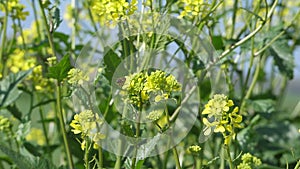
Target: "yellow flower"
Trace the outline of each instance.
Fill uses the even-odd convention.
[[[24,5],[19,3],[19,0],[10,0],[6,2],[8,3],[6,4],[5,4],[7,8],[8,12],[12,18],[14,18],[24,20],[27,18],[25,17],[29,15],[29,11],[23,11],[25,7]],[[0,9],[1,11],[5,11],[5,9],[0,3]]]
[[[204,109],[202,113],[206,117],[203,117],[203,122],[205,126],[203,132],[204,130],[204,135],[208,135],[212,132],[212,128],[215,133],[222,133],[224,137],[225,143],[226,144],[230,143],[231,138],[235,138],[235,133],[234,128],[241,128],[242,116],[238,114],[239,109],[236,107],[232,109],[234,105],[233,101],[229,99],[228,98],[228,97],[222,94],[217,94],[213,96],[213,99],[209,100]]]
[[[237,167],[237,169],[248,169],[255,168],[261,165],[262,163],[260,159],[256,157],[249,153],[245,153],[247,154],[243,154],[241,159],[242,161]]]
[[[47,58],[47,62],[49,66],[54,66],[57,62],[57,58],[54,56],[52,57]]]
[[[13,54],[9,57],[8,58],[7,63],[7,67],[9,67],[11,72],[16,73],[20,71],[24,71],[34,67],[36,63],[36,59],[32,57],[27,56],[25,51],[17,48],[17,49],[14,50]]]
[[[70,130],[75,134],[81,134],[81,138],[83,139],[83,142],[81,142],[81,147],[84,151],[85,147],[86,149],[85,145],[87,140],[88,139],[94,142],[94,147],[99,145],[97,144],[100,140],[105,138],[105,135],[101,133],[98,131],[100,126],[103,122],[99,117],[98,114],[94,114],[91,110],[85,110],[80,113],[75,115],[70,125],[72,129]]]
[[[12,125],[8,118],[5,117],[0,115],[0,131],[2,132],[6,132],[10,131],[10,130],[12,126]]]
[[[185,17],[189,19],[193,19],[197,17],[201,17],[202,15],[207,13],[209,8],[209,4],[205,2],[202,0],[179,0],[177,3],[179,7],[181,7],[183,9],[180,14],[179,17],[179,18],[183,18]]]
[[[92,12],[96,19],[103,25],[108,25],[112,26],[117,25],[115,24],[121,20],[127,19],[126,18],[126,17],[134,13],[137,9],[137,1],[135,0],[130,0],[132,1],[128,2],[125,0],[93,0],[92,3]]]
[[[188,151],[194,155],[199,155],[200,150],[201,152],[201,147],[197,145],[191,145],[193,146],[189,146]]]
[[[150,73],[150,75],[146,72],[135,73],[126,77],[126,79],[122,87],[123,90],[121,94],[124,96],[124,100],[125,100],[134,105],[138,107],[140,107],[145,104],[147,104],[150,100],[154,100],[156,102],[160,102],[161,100],[165,100],[169,98],[170,94],[173,92],[179,91],[181,90],[181,86],[179,82],[177,81],[173,75],[167,75],[166,72],[160,70],[156,70],[156,71]]]
[[[161,109],[159,110],[155,110],[150,112],[150,113],[145,117],[153,121],[159,120],[161,116],[162,116],[164,111]]]
[[[28,134],[26,136],[26,140],[29,141],[33,141],[37,143],[37,144],[41,146],[45,145],[46,140],[42,130],[37,128],[32,128]]]
[[[84,74],[81,70],[76,68],[71,68],[73,69],[69,70],[68,75],[68,83],[72,84],[73,85],[81,85],[85,82],[83,81],[89,81],[89,77],[86,75],[84,75]]]

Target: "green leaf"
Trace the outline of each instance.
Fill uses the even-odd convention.
[[[37,156],[41,156],[41,154],[42,153],[38,152],[38,147],[35,146],[28,142],[24,142],[23,144],[24,146],[32,155]]]
[[[154,149],[157,144],[157,143],[159,140],[160,138],[161,140],[161,136],[162,135],[158,134],[155,136],[150,140],[147,140],[148,142],[144,144],[139,147],[137,155],[140,160],[147,158],[151,153]]]
[[[139,160],[136,165],[135,169],[141,169],[143,166],[144,160]]]
[[[126,135],[126,136],[133,137],[134,135],[132,128],[131,129],[130,124],[126,123],[125,122],[122,126],[122,133]]]
[[[218,50],[224,50],[225,46],[223,42],[223,40],[222,36],[218,35],[220,36],[212,36],[212,43],[215,49]]]
[[[43,158],[36,158],[35,163],[35,168],[38,169],[58,169],[56,166],[47,159]]]
[[[10,149],[5,146],[4,147],[4,143],[1,143],[0,146],[0,150],[8,156],[14,163],[15,164],[17,165],[19,169],[26,169],[35,168],[29,158],[22,155]]]
[[[5,77],[0,83],[0,101],[1,99],[0,107],[5,107],[9,105],[13,102],[19,97],[22,92],[21,90],[18,90],[17,85],[29,75],[32,71],[31,69],[26,71],[21,71],[17,73],[16,74],[12,73]]]
[[[294,62],[294,58],[286,40],[285,40],[279,39],[281,40],[278,40],[271,45],[271,53],[274,57],[275,63],[278,67],[280,72],[285,75],[290,79],[293,79],[294,73],[294,69],[295,65]]]
[[[53,66],[48,68],[48,77],[55,79],[59,80],[57,81],[62,81],[63,79],[67,77],[68,71],[72,68],[69,58],[69,54],[66,54],[57,64]]]
[[[271,113],[275,111],[275,101],[271,99],[258,99],[256,100],[247,100],[247,104],[256,112],[263,113]]]
[[[20,110],[19,110],[15,104],[8,106],[7,109],[14,117],[21,121],[22,119],[22,114]]]
[[[117,54],[111,49],[108,49],[108,50],[104,56],[104,63],[106,66],[104,75],[111,83],[112,78],[114,73],[121,61],[121,60]]]

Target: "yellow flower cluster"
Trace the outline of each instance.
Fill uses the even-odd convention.
[[[237,166],[237,169],[251,169],[258,168],[262,163],[260,159],[256,157],[249,153],[245,153],[247,154],[243,154],[241,160],[242,158],[242,162]]]
[[[83,73],[80,69],[74,68],[73,68],[69,70],[68,75],[68,83],[74,85],[82,85],[85,81],[89,81],[89,77]]]
[[[20,71],[24,71],[34,67],[36,63],[36,59],[32,57],[29,57],[25,55],[25,51],[20,49],[15,49],[12,55],[8,58],[7,63],[7,67],[9,67],[11,72],[16,73]]]
[[[208,4],[202,0],[179,0],[178,2],[178,6],[182,8],[183,8],[179,16],[179,18],[188,17],[186,18],[191,19],[199,17],[204,14],[207,13],[208,9]]]
[[[37,144],[41,146],[45,145],[46,140],[42,130],[37,128],[31,128],[30,132],[25,136],[27,137],[25,137],[27,141],[33,141],[37,143]]]
[[[2,132],[6,132],[10,131],[10,130],[12,126],[12,125],[9,120],[9,119],[5,117],[0,115],[0,131]]]
[[[32,81],[36,90],[39,91],[53,91],[53,88],[51,87],[51,83],[53,83],[53,79],[48,79],[44,77],[43,78],[43,73],[42,66],[40,65],[34,67],[32,73],[29,77]]]
[[[151,121],[156,121],[160,119],[160,118],[163,114],[164,111],[161,109],[157,110],[155,110],[150,112],[146,117],[148,119],[153,120]]]
[[[93,14],[97,17],[94,17],[103,25],[110,25],[114,26],[118,21],[126,19],[126,17],[134,13],[137,9],[137,2],[136,0],[132,0],[129,2],[125,0],[93,0],[92,3],[92,10]]]
[[[133,74],[129,76],[126,76],[126,79],[124,84],[122,88],[123,90],[121,94],[125,97],[125,100],[134,105],[138,107],[141,107],[146,104],[151,100],[158,102],[162,100],[168,99],[171,93],[176,91],[180,91],[181,90],[181,86],[179,82],[177,81],[173,75],[167,75],[166,72],[160,70],[156,70],[156,71],[150,73],[150,75],[149,76],[147,72],[142,72]]]
[[[225,144],[228,144],[231,138],[231,137],[235,137],[234,127],[235,128],[241,128],[242,116],[238,114],[237,114],[239,110],[237,106],[233,108],[234,104],[233,101],[228,99],[228,97],[223,94],[217,94],[213,96],[213,97],[205,106],[205,108],[202,113],[204,115],[208,115],[205,117],[203,117],[203,123],[204,123],[206,127],[204,129],[204,135],[209,135],[211,132],[213,127],[214,128],[213,132],[218,132],[222,133],[225,139]]]
[[[12,128],[12,124],[9,119],[5,117],[0,115],[0,132],[2,132],[6,134],[8,138],[11,138],[13,135]]]
[[[75,115],[70,125],[73,129],[71,131],[75,134],[81,134],[81,139],[82,137],[83,141],[81,144],[81,147],[83,151],[86,147],[85,146],[87,141],[90,140],[94,142],[94,148],[97,148],[98,146],[98,141],[105,138],[105,135],[99,132],[99,129],[100,125],[104,122],[99,118],[98,114],[94,114],[91,110],[85,110],[80,113]]]
[[[198,155],[201,150],[201,147],[198,145],[191,145],[193,146],[189,146],[188,151],[194,155]]]
[[[47,91],[51,90],[51,87],[49,86],[50,80],[43,77],[42,68],[42,66],[41,65],[37,65],[37,59],[29,55],[32,51],[30,51],[30,50],[25,53],[25,51],[17,48],[14,51],[10,57],[8,57],[7,63],[7,67],[9,68],[11,72],[16,73],[20,71],[25,71],[31,69],[33,69],[32,74],[27,77],[27,80],[31,80],[36,90],[41,91]]]
[[[29,12],[28,11],[24,11],[25,6],[24,5],[19,3],[19,0],[10,0],[6,2],[6,4],[4,2],[4,6],[5,4],[6,6],[6,10],[5,7],[0,4],[0,10],[2,11],[6,11],[7,9],[7,11],[10,15],[12,18],[17,19],[25,20],[27,18],[25,17],[29,15]]]
[[[57,58],[55,56],[47,58],[47,62],[50,67],[55,65],[56,63],[57,65]]]

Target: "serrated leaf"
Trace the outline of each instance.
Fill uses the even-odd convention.
[[[271,52],[274,57],[275,63],[278,67],[280,72],[285,75],[290,79],[293,79],[294,73],[294,69],[295,65],[294,62],[294,58],[291,51],[289,46],[288,45],[286,40],[278,40],[271,45]]]
[[[17,165],[19,169],[25,169],[34,168],[33,163],[32,165],[32,161],[28,160],[30,159],[26,157],[8,148],[4,146],[3,147],[4,143],[1,143],[0,146],[0,150],[8,156],[14,163],[15,164]]]
[[[13,102],[19,97],[22,92],[21,90],[18,90],[17,85],[29,75],[32,71],[31,69],[26,71],[21,71],[17,73],[16,74],[12,73],[5,77],[0,83],[0,101],[1,99],[0,107],[5,107],[9,105]]]
[[[69,57],[69,54],[66,54],[57,64],[53,66],[48,68],[48,77],[55,79],[59,80],[57,81],[62,81],[63,79],[67,77],[68,71],[72,68]]]

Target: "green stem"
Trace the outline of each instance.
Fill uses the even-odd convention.
[[[39,5],[41,9],[42,15],[43,20],[46,26],[46,30],[48,38],[49,44],[52,50],[52,56],[54,56],[55,58],[56,54],[54,44],[52,36],[49,28],[48,23],[44,9],[42,4],[42,0],[39,0]]]
[[[278,2],[278,0],[275,0],[275,1],[272,6],[269,12],[266,17],[258,27],[252,32],[246,36],[242,39],[237,42],[229,47],[229,48],[222,53],[216,61],[218,61],[224,58],[225,57],[232,51],[239,46],[243,44],[253,37],[263,28],[267,21],[272,15]],[[213,65],[214,63],[211,65],[209,65],[209,67]]]
[[[300,159],[299,159],[294,169],[299,169],[300,167]]]
[[[258,64],[256,67],[256,68],[253,79],[248,90],[247,91],[247,92],[244,98],[243,99],[242,103],[241,104],[241,110],[243,113],[243,111],[245,104],[245,100],[249,99],[251,95],[257,81],[259,75],[260,69],[260,64]],[[258,63],[260,62],[261,59],[260,59]]]
[[[101,169],[103,168],[103,157],[102,148],[100,144],[98,150],[98,154],[99,158],[98,156],[99,160],[99,163],[98,168]]]
[[[64,122],[64,118],[62,110],[61,95],[61,84],[59,81],[57,84],[57,94],[56,99],[57,103],[57,109],[59,121],[61,130],[64,143],[64,145],[66,153],[69,166],[70,169],[74,169],[73,161],[72,158],[69,147],[67,138],[65,126]]]
[[[181,169],[179,158],[178,153],[175,145],[172,149],[174,158],[176,163],[176,167],[177,169]],[[167,104],[165,102],[165,112],[166,114],[168,127],[170,127],[170,120],[168,110]],[[169,148],[169,143],[173,141],[169,139],[168,146]]]
[[[8,13],[7,4],[3,4],[7,1],[4,1],[2,5],[4,6],[4,8],[5,12],[4,10],[5,15],[3,19],[2,30],[2,38],[0,52],[0,61],[2,64],[2,66],[0,66],[0,73],[2,73],[3,78],[4,76],[4,72],[3,74],[4,66],[7,64],[4,64],[4,62],[3,58],[5,46],[6,40],[7,24]]]
[[[51,158],[52,160],[52,157],[50,151],[50,145],[49,141],[48,134],[45,123],[45,121],[43,113],[44,113],[42,107],[43,106],[39,106],[39,112],[42,123],[43,133],[45,138],[46,144],[46,150],[50,160]],[[38,99],[39,101],[39,98]]]
[[[138,115],[136,123],[136,138],[139,138],[140,134],[140,119],[142,110],[140,109],[138,113]],[[131,168],[134,169],[135,167],[137,153],[138,149],[137,144],[135,144],[134,152],[132,160],[132,164]]]
[[[179,158],[178,153],[176,147],[174,147],[172,148],[174,157],[176,163],[176,167],[177,169],[181,169]]]
[[[232,26],[230,27],[232,27],[230,35],[230,38],[234,38],[233,37],[235,30],[236,16],[238,4],[238,0],[235,0],[234,3],[233,9],[232,22]]]
[[[88,138],[85,138],[85,150],[84,157],[85,169],[89,169],[89,158],[88,160],[89,154],[89,142]]]
[[[20,19],[17,19],[19,30],[20,28],[20,37],[21,35],[23,49],[27,50],[26,49],[26,46],[25,39],[23,31],[21,24],[21,23]]]
[[[72,0],[72,16],[73,14],[72,21],[72,27],[71,42],[71,48],[72,58],[75,59],[75,55],[76,39],[76,33],[77,29],[76,31],[77,15],[77,11],[76,6],[77,8],[77,2],[76,0]]]
[[[121,169],[121,163],[122,157],[119,155],[117,155],[117,159],[115,164],[114,169]],[[122,149],[122,140],[119,140],[118,146],[118,150],[119,154],[121,153]]]
[[[234,167],[230,153],[230,150],[229,145],[224,145],[226,148],[226,153],[228,157],[228,160],[226,160],[230,163],[229,164],[230,169],[234,169]]]
[[[169,156],[169,151],[167,151],[165,155],[164,161],[163,164],[163,169],[167,169],[167,164]],[[169,146],[169,145],[168,144],[168,146]]]

